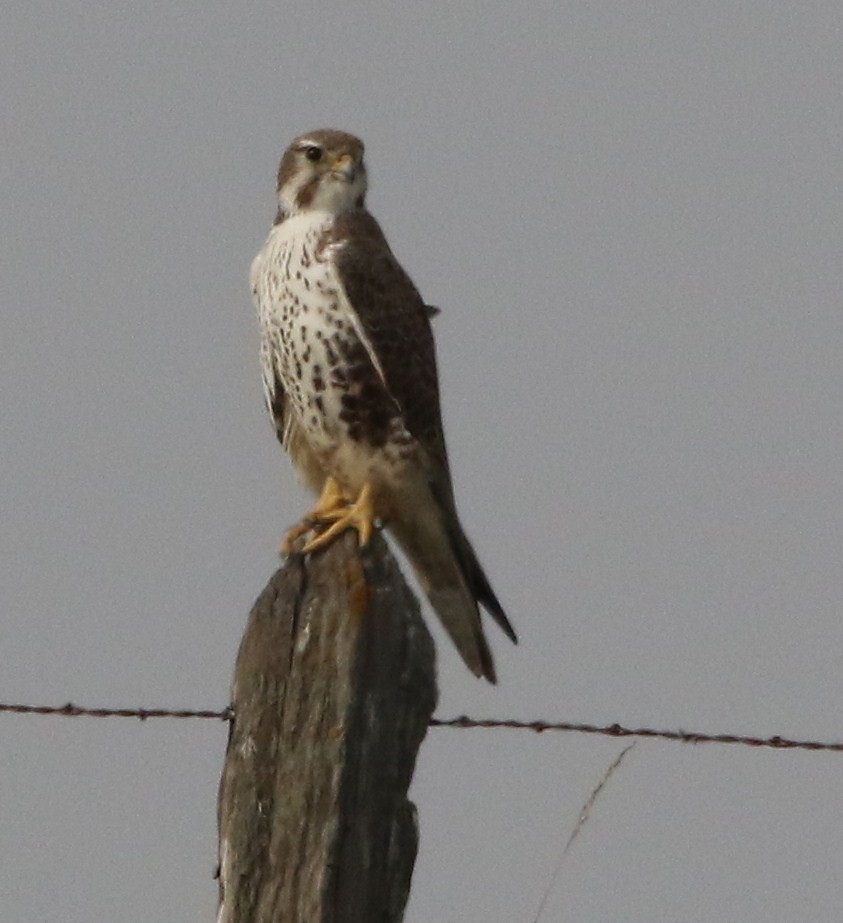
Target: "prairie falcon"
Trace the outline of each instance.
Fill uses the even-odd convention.
[[[277,178],[278,213],[265,245],[252,263],[250,280],[260,322],[262,371],[266,401],[279,437],[304,484],[320,496],[314,508],[286,534],[285,549],[307,531],[322,529],[301,549],[306,553],[320,549],[346,528],[357,529],[361,546],[368,540],[376,520],[387,526],[409,559],[426,594],[469,669],[495,683],[494,663],[480,623],[479,602],[514,643],[517,638],[458,520],[442,429],[434,348],[430,318],[437,310],[426,305],[391,251],[380,228],[364,206],[367,183],[362,141],[337,130],[319,130],[296,138],[284,152]]]

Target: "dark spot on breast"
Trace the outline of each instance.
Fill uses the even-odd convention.
[[[321,365],[317,364],[314,364],[312,370],[312,384],[315,391],[320,392],[325,390],[325,383],[322,374]]]

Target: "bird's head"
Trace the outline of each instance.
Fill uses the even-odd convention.
[[[352,135],[336,130],[319,130],[295,138],[285,152],[279,168],[277,187],[280,219],[309,211],[324,211],[334,214],[340,214],[363,206],[367,185],[363,143]]]

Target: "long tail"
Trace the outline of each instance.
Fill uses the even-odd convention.
[[[476,556],[455,515],[449,517],[435,501],[424,505],[411,521],[394,521],[391,525],[392,532],[413,566],[422,587],[465,663],[474,674],[495,683],[496,677],[492,655],[482,630],[478,602],[483,605],[511,639],[515,642],[516,636],[479,563]]]
[[[467,537],[461,527],[458,520],[454,518],[453,522],[454,528],[449,531],[453,549],[459,560],[463,574],[474,598],[482,605],[513,643],[518,644],[517,636],[496,595]]]

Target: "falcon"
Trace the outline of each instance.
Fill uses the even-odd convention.
[[[377,523],[387,526],[409,560],[431,604],[471,672],[496,682],[493,659],[481,626],[481,604],[514,643],[517,637],[458,520],[440,413],[435,353],[430,318],[438,310],[426,305],[391,250],[375,218],[364,208],[367,180],[362,141],[338,130],[317,130],[294,139],[284,153],[277,176],[278,213],[273,228],[251,267],[250,281],[260,323],[262,376],[266,401],[279,438],[303,483],[319,496],[315,506],[286,535],[281,551],[309,553],[323,548],[345,530],[356,529],[361,547],[367,543]],[[298,539],[312,535],[301,549]]]

